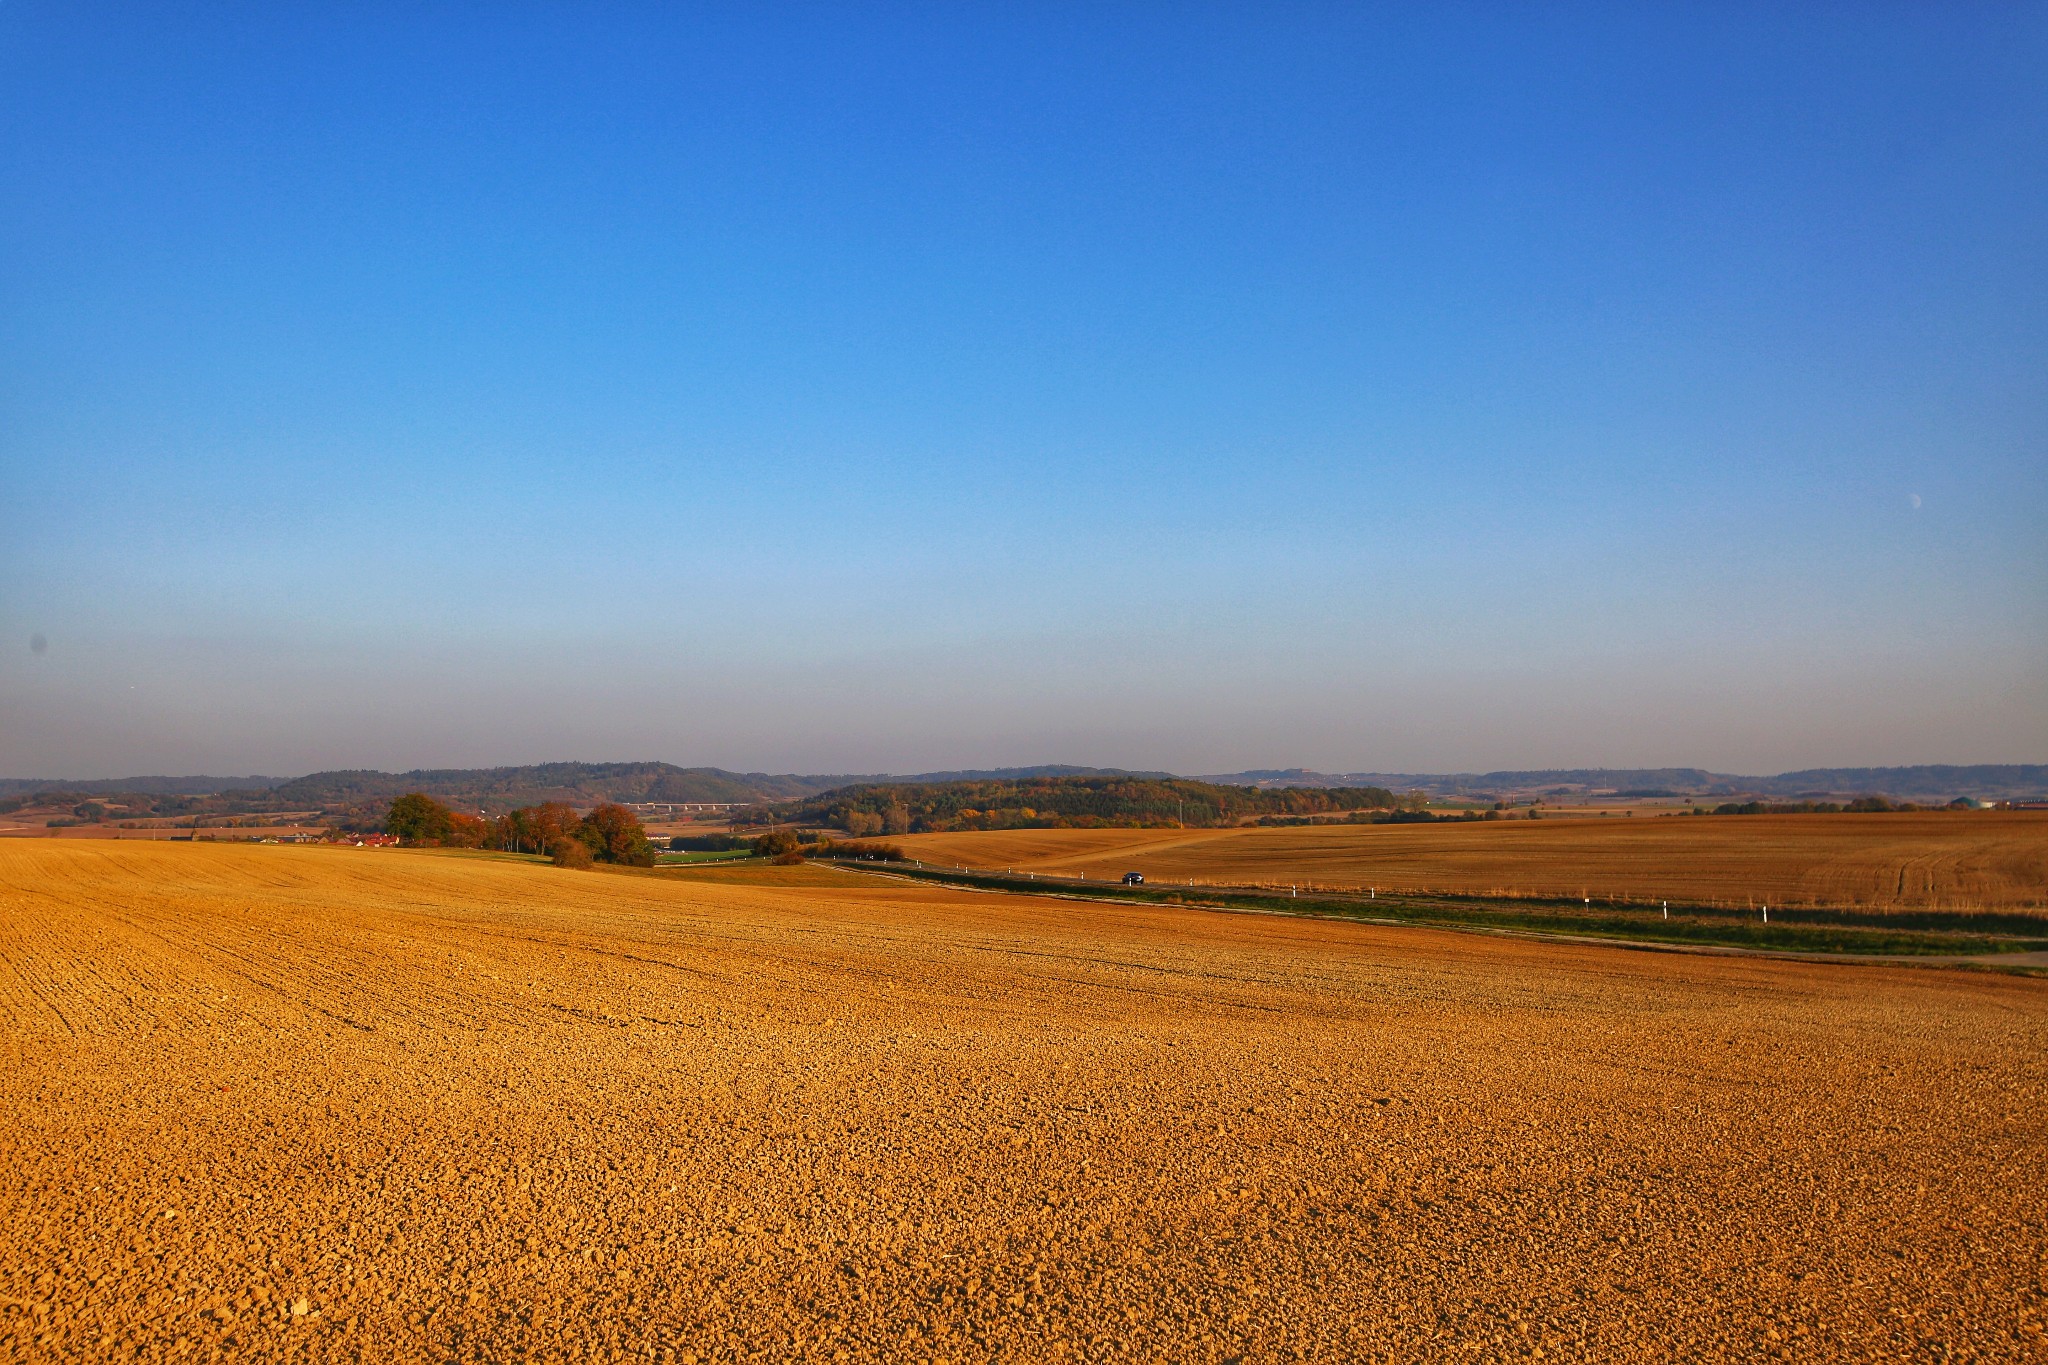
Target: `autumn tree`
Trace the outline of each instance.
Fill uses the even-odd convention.
[[[493,823],[490,844],[508,851],[537,853],[552,856],[564,841],[573,838],[580,823],[576,810],[565,802],[551,801],[535,806],[515,809]]]
[[[458,811],[449,811],[448,816],[449,828],[440,841],[444,846],[462,848],[481,848],[488,842],[491,831],[490,824],[481,817]]]
[[[575,836],[587,846],[597,860],[623,865],[653,867],[655,860],[655,851],[638,818],[624,806],[610,802],[600,804],[582,818]]]

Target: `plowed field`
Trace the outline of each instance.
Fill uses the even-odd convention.
[[[2048,1135],[2048,983],[1988,974],[1686,957],[1365,926],[975,894],[812,868],[607,875],[484,857],[342,849],[16,839],[0,850],[0,1360],[1241,1361],[2041,1359],[2047,1239],[2039,1195]]]
[[[1104,878],[1135,869],[1155,880],[1193,879],[1220,884],[1309,884],[1422,892],[1677,901],[1713,905],[1795,905],[1890,910],[2048,910],[2048,812],[1929,812],[1858,815],[1655,817],[1363,826],[1338,825],[1214,830],[1027,830],[921,835],[898,840],[911,856],[944,863]]]

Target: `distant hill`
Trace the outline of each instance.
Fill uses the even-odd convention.
[[[1595,795],[1701,797],[1807,797],[1881,795],[1904,800],[1946,800],[1963,795],[1996,800],[2048,796],[2048,764],[1930,765],[1876,768],[1812,769],[1767,776],[1720,774],[1697,768],[1512,770],[1445,774],[1359,772],[1330,774],[1304,769],[1258,770],[1200,777],[1201,781],[1263,788],[1381,786],[1403,792],[1420,790],[1434,797],[1506,797]]]
[[[1376,788],[1443,798],[1571,798],[1597,795],[1714,798],[1818,799],[1878,795],[1906,801],[1943,802],[1961,796],[2000,800],[2048,797],[2048,764],[1956,765],[1801,770],[1764,777],[1722,774],[1696,768],[1514,770],[1443,774],[1360,772],[1333,774],[1300,768],[1255,770],[1185,779],[1163,772],[1053,765],[913,774],[767,774],[654,762],[599,764],[566,762],[507,767],[408,771],[338,770],[289,779],[265,776],[148,776],[107,779],[0,779],[0,799],[50,792],[79,798],[132,793],[183,800],[178,809],[266,810],[358,807],[420,790],[457,806],[499,809],[557,799],[584,806],[600,801],[784,803],[851,787],[1121,779],[1145,782],[1187,781],[1258,790]]]
[[[716,768],[682,768],[659,762],[604,764],[563,762],[504,768],[421,770],[393,773],[370,770],[347,770],[317,773],[281,784],[274,793],[282,801],[313,806],[353,805],[369,801],[386,801],[410,792],[422,792],[455,805],[500,809],[558,800],[582,805],[605,800],[632,802],[750,802],[796,798],[863,779],[855,774],[813,778],[757,773],[739,774]]]
[[[1172,781],[1177,775],[1161,771],[1140,771],[1055,764],[1027,767],[937,772],[900,776],[887,775],[855,779],[869,784],[920,784],[974,781],[1016,781],[1032,779],[1083,777],[1120,777]]]
[[[2015,799],[2048,795],[2048,764],[2011,764],[2007,765],[1924,765],[1908,767],[1815,769],[1784,773],[1768,779],[1751,779],[1767,784],[1759,788],[1764,794],[1790,796],[1818,793],[1878,794],[1910,800],[1975,796],[1987,799]]]
[[[0,796],[24,795],[44,791],[100,795],[128,792],[155,795],[204,795],[227,791],[263,791],[280,786],[291,779],[263,776],[196,776],[142,776],[113,779],[78,780],[74,779],[0,779]]]
[[[1107,776],[1170,777],[1163,773],[1128,774],[1123,770],[1060,765],[908,775],[737,773],[713,767],[684,768],[660,762],[598,764],[564,762],[472,769],[422,769],[395,773],[376,770],[332,770],[296,777],[151,776],[110,779],[0,779],[0,798],[52,792],[77,797],[130,793],[163,796],[205,796],[228,793],[247,799],[231,803],[235,808],[338,808],[388,800],[418,790],[456,805],[500,808],[556,799],[582,805],[604,800],[635,802],[755,802],[791,800],[861,783],[873,784]]]
[[[515,767],[476,769],[414,770],[402,774],[360,769],[320,772],[279,784],[274,794],[280,801],[316,806],[354,805],[369,801],[386,801],[415,790],[458,805],[497,809],[555,800],[584,804],[605,800],[628,802],[768,802],[794,800],[853,785],[1125,775],[1121,771],[1054,765],[1040,767],[907,776],[883,774],[801,775],[733,772],[711,767],[683,768],[661,762],[598,764],[563,762]]]

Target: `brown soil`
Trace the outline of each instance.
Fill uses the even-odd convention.
[[[578,874],[500,857],[339,849],[27,840],[0,845],[0,1360],[1096,1361],[1871,1359],[2040,1360],[2048,1238],[2038,1194],[2048,1131],[2048,983],[1972,973],[1706,959],[1374,927],[973,894],[810,868]]]
[[[2048,812],[1930,812],[1865,815],[1555,819],[1427,825],[1329,826],[1195,830],[1028,830],[922,835],[900,840],[909,856],[978,867],[1112,878],[1134,869],[1155,880],[1240,884],[1302,883],[1330,887],[1654,901],[1661,898],[1719,905],[1812,905],[1891,910],[2048,910]]]

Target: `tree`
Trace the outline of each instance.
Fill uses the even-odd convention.
[[[386,832],[398,837],[402,844],[416,846],[441,843],[451,832],[453,814],[448,808],[424,793],[415,792],[402,796],[394,801],[385,821]]]
[[[514,811],[509,819],[517,821],[517,846],[519,851],[531,851],[553,856],[563,842],[574,838],[578,823],[578,817],[573,807],[564,802],[552,801]]]
[[[800,854],[801,844],[794,832],[787,830],[777,830],[755,838],[752,843],[752,852],[756,857],[777,858]]]
[[[637,817],[623,806],[615,803],[602,803],[582,818],[575,836],[587,846],[597,860],[623,865],[653,867],[655,859],[655,851]]]
[[[557,859],[565,843],[578,843],[586,853],[609,860],[610,842],[604,833],[592,833],[588,826],[588,817],[581,817],[567,802],[551,801],[534,806],[517,808],[490,822],[485,828],[481,843],[507,851],[537,853]],[[614,807],[598,822],[602,825],[617,825],[629,833],[640,829],[638,822],[623,807]],[[629,836],[619,845],[630,855],[633,847]],[[643,865],[652,866],[652,849],[649,845]]]

